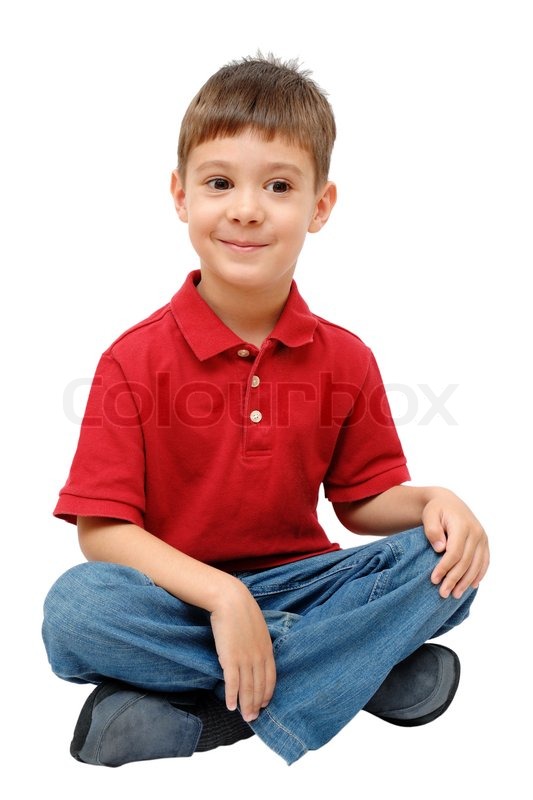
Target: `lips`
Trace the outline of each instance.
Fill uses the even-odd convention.
[[[232,240],[228,240],[220,239],[223,244],[233,247],[243,249],[252,249],[264,247],[267,245],[261,242],[247,241]]]
[[[268,245],[266,243],[247,240],[228,240],[220,238],[219,240],[220,244],[234,255],[237,256],[251,256],[258,253]]]

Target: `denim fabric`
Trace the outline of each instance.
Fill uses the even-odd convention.
[[[460,600],[441,597],[429,577],[439,558],[429,545],[422,527],[357,547],[303,560],[267,570],[238,574],[260,605],[272,637],[278,677],[274,697],[252,726],[256,734],[289,764],[329,741],[374,695],[393,666],[429,639],[448,631],[466,617],[475,592],[468,590]],[[212,689],[223,699],[222,672],[215,651],[208,613],[178,600],[135,569],[92,561],[72,568],[55,583],[46,598],[43,636],[52,668],[57,675],[72,682],[98,682],[108,676],[148,690],[161,691],[184,691],[196,688]]]

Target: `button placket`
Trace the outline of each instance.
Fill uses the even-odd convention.
[[[245,397],[245,417],[248,421],[244,430],[244,454],[267,455],[271,449],[272,426],[270,421],[271,413],[271,388],[268,383],[264,385],[256,371],[270,349],[268,344],[261,348],[254,360],[248,380],[248,386]]]

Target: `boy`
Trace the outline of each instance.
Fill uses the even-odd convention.
[[[114,766],[141,759],[189,755],[256,734],[289,764],[330,740],[362,708],[398,725],[419,725],[438,717],[451,702],[459,679],[459,661],[450,649],[424,642],[463,621],[489,562],[484,529],[461,500],[445,489],[402,485],[410,478],[373,355],[356,336],[311,314],[292,280],[306,234],[321,230],[336,201],[336,189],[327,176],[336,127],[328,101],[313,81],[294,65],[260,57],[229,64],[209,79],[185,112],[171,189],[178,216],[185,223],[201,264],[167,305],[121,336],[103,355],[96,372],[72,468],[54,513],[78,526],[80,546],[88,561],[68,571],[52,588],[45,603],[44,637],[53,671],[66,680],[98,684],[83,705],[70,750],[82,762]],[[346,551],[328,540],[316,517],[317,497],[322,484],[341,522],[353,532],[387,537]]]

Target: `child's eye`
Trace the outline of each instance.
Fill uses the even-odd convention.
[[[278,193],[285,193],[289,191],[291,187],[287,181],[277,179],[267,184],[266,189],[273,192]]]
[[[207,180],[207,185],[211,188],[219,191],[223,191],[231,188],[231,184],[229,180],[221,177],[211,178],[208,182]]]

